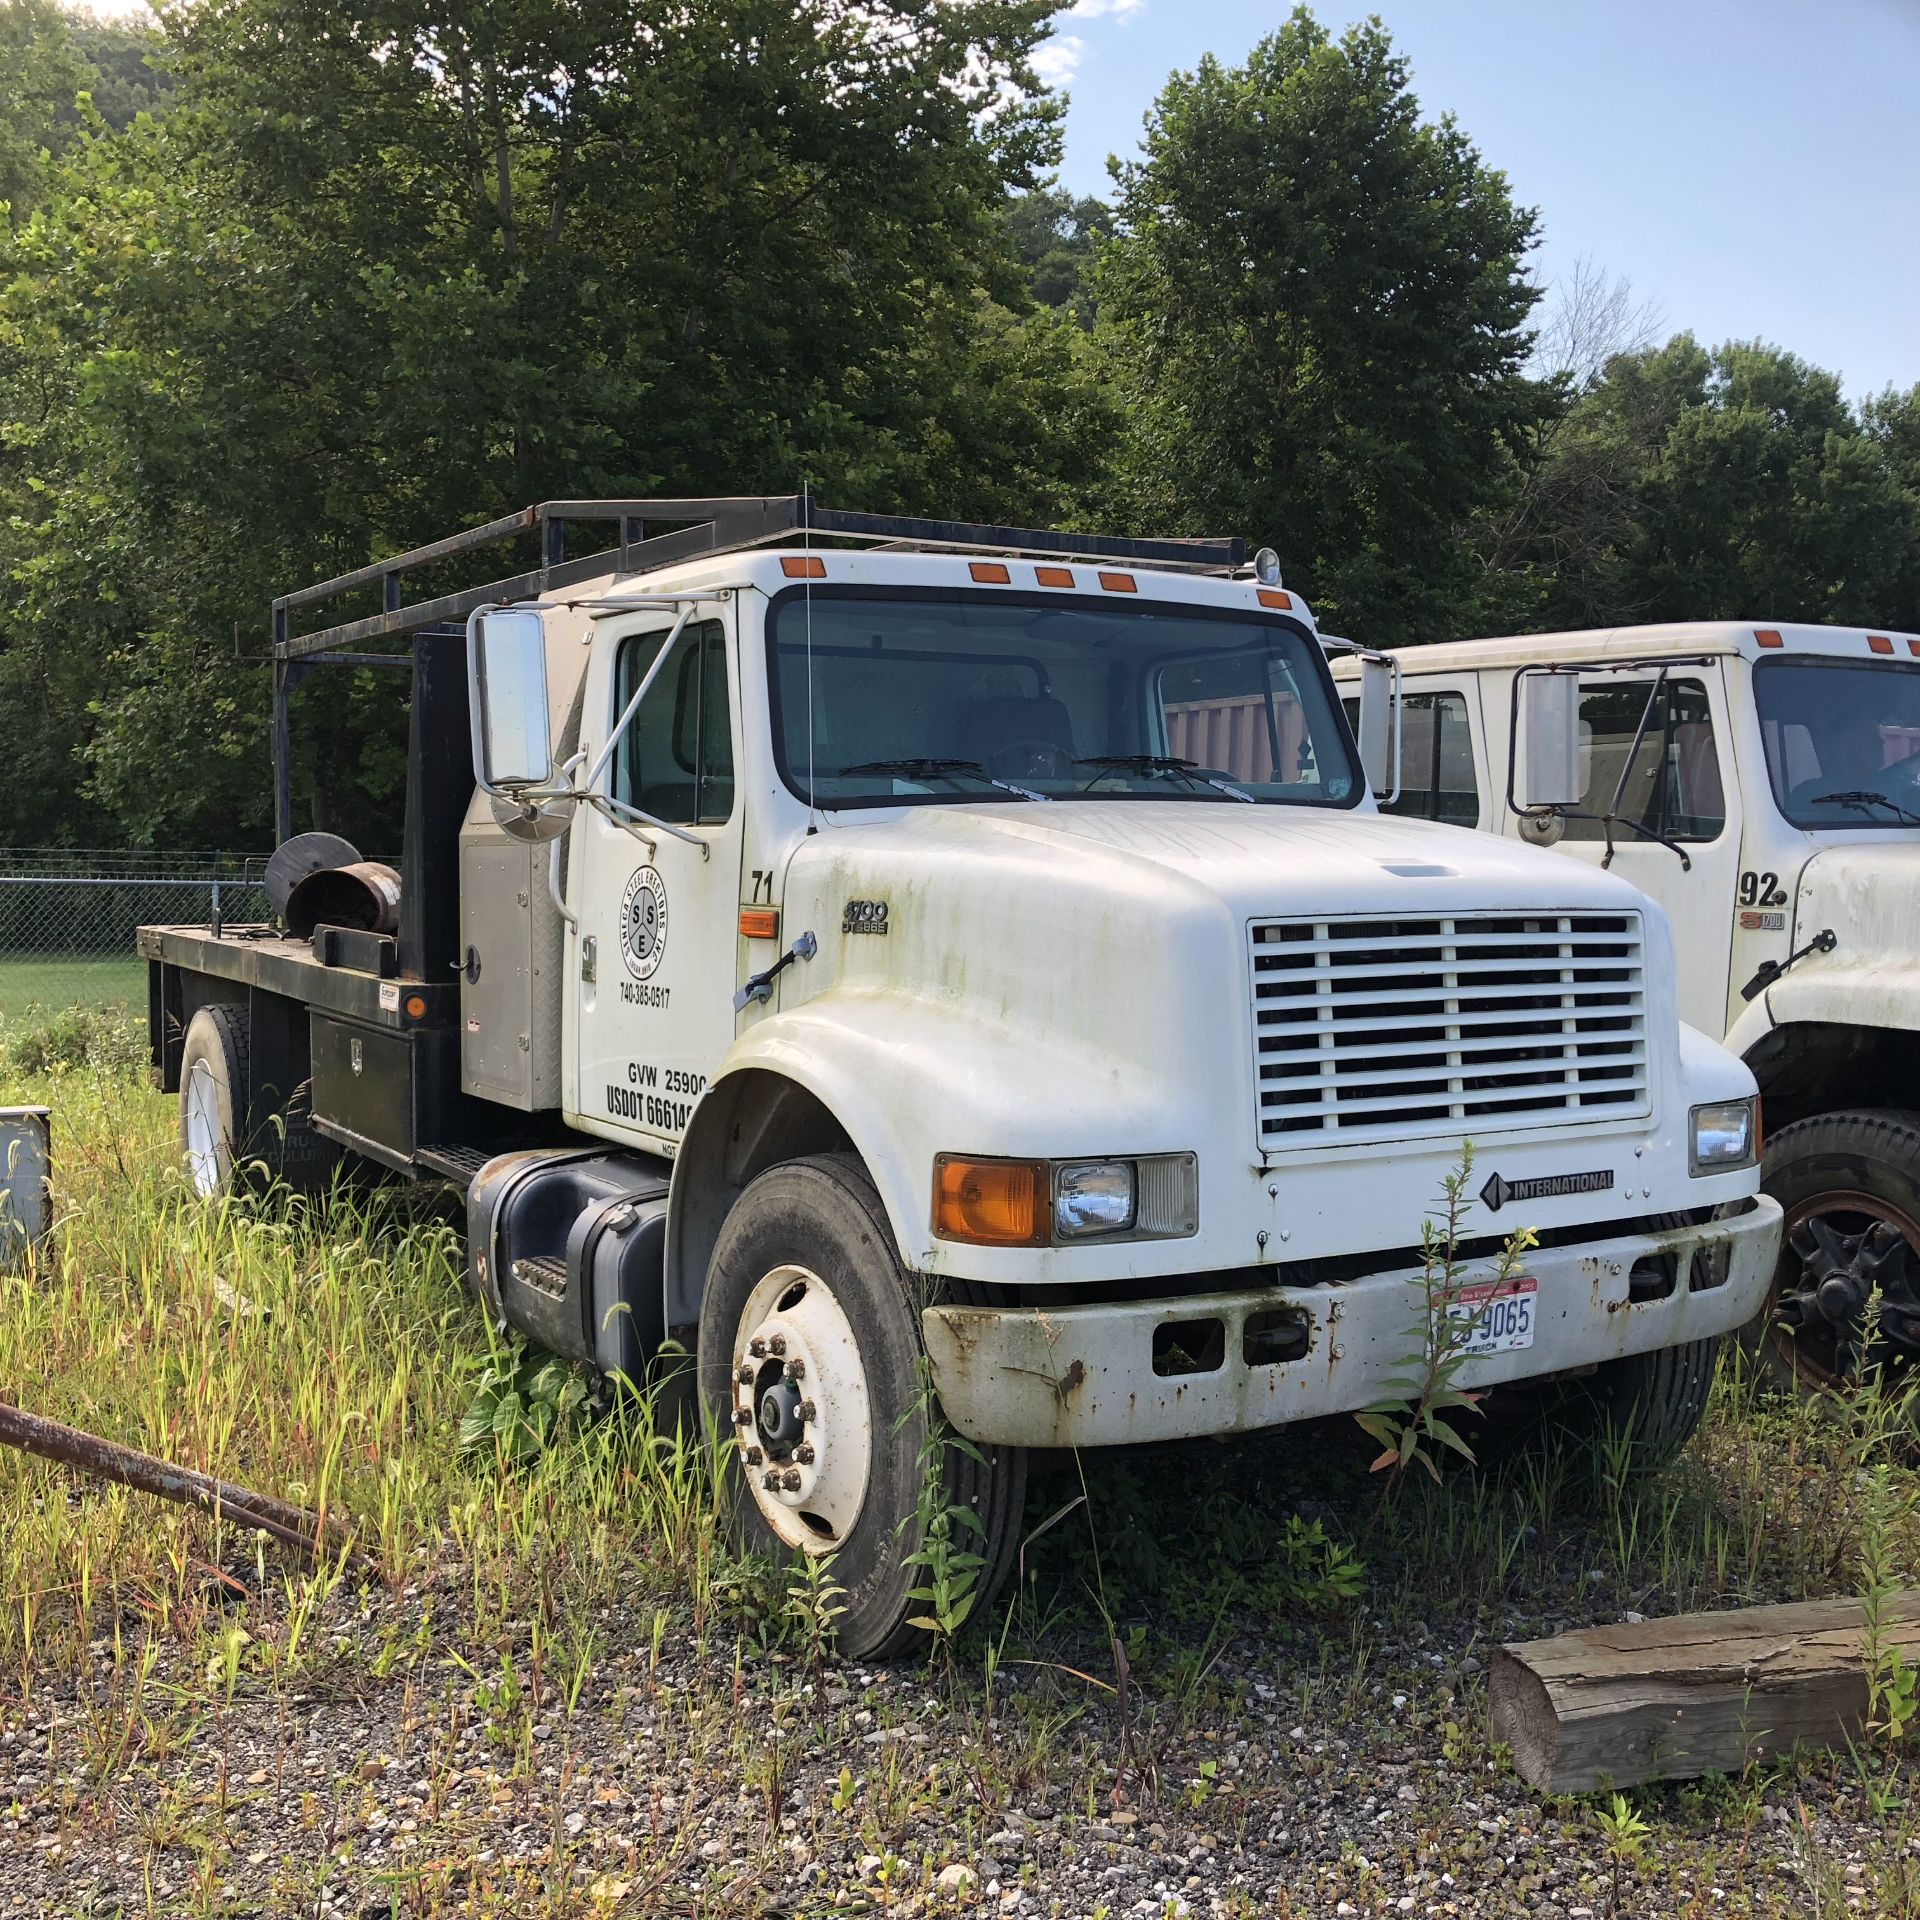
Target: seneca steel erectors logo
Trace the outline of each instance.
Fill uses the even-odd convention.
[[[620,944],[626,967],[636,980],[646,981],[655,972],[664,953],[668,929],[668,903],[663,879],[655,868],[646,865],[634,873],[625,890],[620,913]]]

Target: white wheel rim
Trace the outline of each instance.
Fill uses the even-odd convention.
[[[783,1543],[817,1555],[844,1545],[864,1506],[873,1440],[868,1385],[851,1323],[827,1286],[811,1270],[791,1265],[774,1269],[754,1288],[738,1321],[732,1356],[732,1406],[740,1473],[762,1516]]]
[[[196,1191],[205,1198],[218,1194],[222,1181],[221,1153],[223,1142],[218,1103],[218,1090],[211,1070],[204,1060],[193,1062],[183,1093],[186,1153],[190,1178]]]

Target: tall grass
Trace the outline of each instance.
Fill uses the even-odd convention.
[[[57,1228],[34,1269],[0,1279],[0,1395],[39,1412],[233,1482],[346,1518],[384,1576],[399,1581],[432,1562],[458,1567],[477,1616],[552,1615],[561,1598],[686,1578],[697,1594],[713,1570],[712,1490],[693,1446],[653,1433],[646,1407],[580,1427],[528,1468],[458,1450],[458,1423],[491,1352],[489,1327],[463,1282],[463,1258],[452,1214],[400,1189],[345,1193],[311,1206],[279,1195],[209,1205],[191,1191],[173,1162],[174,1104],[114,1069],[88,1069],[0,1086],[0,1099],[43,1101],[54,1109]],[[335,1579],[207,1517],[0,1450],[0,1663],[57,1658],[131,1615],[193,1631],[240,1586],[273,1592],[282,1624],[311,1611]]]

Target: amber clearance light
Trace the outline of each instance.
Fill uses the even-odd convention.
[[[1048,1243],[1046,1168],[1042,1163],[1022,1160],[985,1159],[942,1154],[935,1159],[933,1230],[940,1238],[992,1246],[1034,1246]]]

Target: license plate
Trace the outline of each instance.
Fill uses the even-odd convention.
[[[1472,1326],[1457,1351],[1472,1355],[1497,1353],[1530,1348],[1534,1339],[1538,1280],[1522,1274],[1504,1283],[1486,1282],[1462,1288],[1449,1311],[1456,1321],[1471,1321]]]

